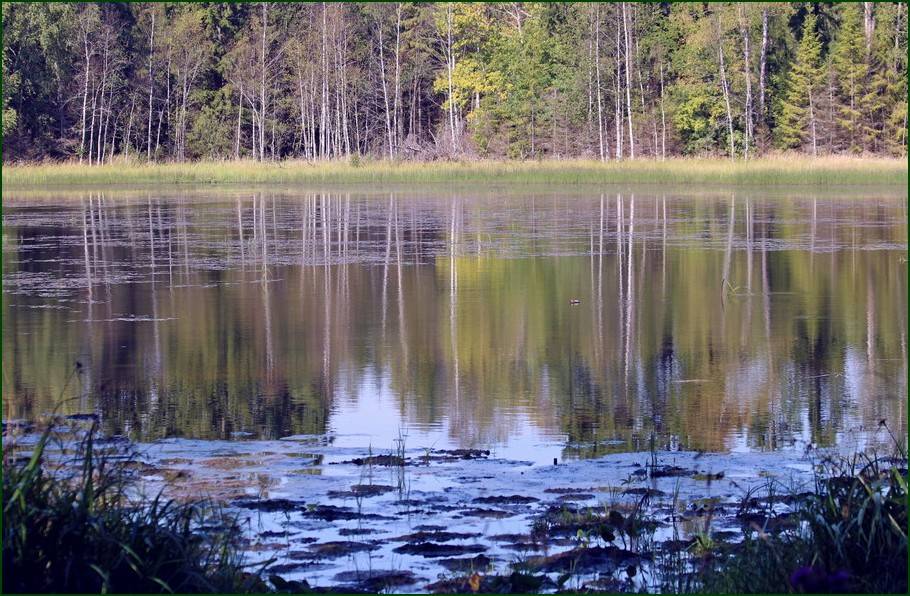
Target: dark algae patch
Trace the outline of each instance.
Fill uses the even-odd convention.
[[[417,543],[409,543],[395,548],[394,551],[398,553],[418,555],[424,557],[434,558],[437,557],[455,557],[467,554],[484,552],[488,549],[485,546],[477,544],[469,544],[465,545],[453,544],[441,544],[429,542],[421,542]]]
[[[521,504],[527,504],[539,502],[538,498],[527,496],[516,495],[496,496],[486,496],[473,499],[473,503],[498,505]]]
[[[377,550],[379,548],[378,544],[352,541],[332,541],[315,544],[310,547],[309,551],[315,558],[336,558],[346,556],[353,553]]]
[[[772,480],[749,470],[771,469],[769,455],[720,456],[685,453],[612,456],[608,459],[519,468],[512,461],[480,457],[425,467],[418,450],[402,451],[402,460],[414,461],[399,487],[395,485],[397,469],[365,470],[353,462],[322,477],[289,476],[277,482],[280,473],[248,477],[244,498],[224,500],[223,517],[199,518],[184,537],[193,544],[211,544],[225,554],[223,571],[237,591],[313,593],[334,592],[551,592],[608,590],[626,592],[743,592],[758,588],[768,590],[887,591],[905,586],[906,536],[895,529],[907,523],[905,461],[861,460],[848,464],[835,459],[797,460],[814,466],[799,479]],[[159,468],[151,464],[176,452],[191,453],[181,442],[144,468],[105,446],[96,457],[108,459],[126,483]],[[174,481],[218,486],[224,478],[242,478],[242,472],[186,463],[189,478]],[[6,458],[4,472],[14,478],[30,465],[33,441],[15,457]],[[711,492],[705,497],[705,480],[690,473],[651,478],[647,469],[712,470]],[[47,464],[82,453],[71,442],[47,451]],[[69,494],[69,501],[50,508],[54,515],[69,516],[82,497]],[[672,466],[639,465],[648,455],[672,460]],[[273,451],[282,462],[281,444],[272,441],[262,452]],[[46,526],[32,526],[25,536],[40,537]],[[356,503],[328,504],[340,494]],[[483,482],[464,484],[458,480],[465,475]],[[110,514],[134,516],[137,509]],[[213,459],[188,456],[189,462]],[[243,450],[255,453],[253,442]],[[23,505],[8,501],[11,510]],[[841,538],[831,528],[846,532]]]
[[[391,539],[395,542],[423,542],[427,541],[444,542],[456,540],[462,540],[480,537],[480,533],[466,533],[450,532],[439,530],[431,531],[418,531],[410,534]]]
[[[549,556],[528,558],[527,566],[538,571],[567,573],[571,571],[576,573],[609,572],[621,566],[625,566],[639,564],[644,555],[636,553],[613,546],[595,546],[591,547],[582,547]]]
[[[337,582],[370,592],[379,592],[392,588],[412,585],[422,580],[409,571],[403,570],[392,570],[373,569],[369,570],[361,570],[347,571],[336,574],[333,579]]]
[[[345,498],[368,497],[373,497],[397,490],[396,487],[388,485],[358,484],[352,486],[350,490],[344,491],[330,491],[326,494],[331,498]]]

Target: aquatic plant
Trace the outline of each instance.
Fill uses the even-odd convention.
[[[26,592],[248,592],[268,589],[257,573],[245,571],[239,548],[240,530],[235,520],[208,502],[179,502],[156,496],[146,501],[134,495],[135,469],[141,465],[134,455],[99,449],[95,423],[74,446],[66,446],[62,456],[71,458],[54,463],[48,454],[53,438],[53,424],[49,424],[27,458],[7,440],[3,454],[3,593]]]
[[[906,460],[860,453],[848,458],[827,457],[817,465],[814,491],[808,494],[779,495],[778,500],[789,500],[795,503],[795,522],[774,533],[763,528],[758,531],[746,533],[743,543],[715,559],[702,576],[703,589],[708,592],[873,592],[907,592],[908,551],[907,530],[907,479]]]

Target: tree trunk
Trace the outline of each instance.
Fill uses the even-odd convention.
[[[268,18],[268,1],[262,4],[262,23],[260,87],[260,110],[261,118],[259,130],[260,161],[264,161],[265,133],[265,129],[264,122],[267,112],[266,77],[266,62],[267,40]]]
[[[661,159],[666,160],[666,123],[664,101],[664,87],[663,64],[661,60],[660,65],[660,98],[661,120]]]
[[[395,74],[393,114],[394,116],[393,126],[395,134],[395,143],[396,153],[401,142],[402,135],[401,108],[401,70],[400,66],[401,38],[402,3],[399,2],[396,7],[396,31],[395,54]]]
[[[749,158],[750,143],[752,139],[753,135],[752,95],[751,78],[751,68],[750,37],[748,23],[744,14],[742,5],[739,5],[740,17],[740,25],[743,42],[744,76],[745,84],[745,118],[746,130],[744,150],[744,155],[745,159]]]
[[[189,91],[189,80],[190,74],[188,70],[188,65],[185,65],[183,76],[181,94],[178,118],[178,128],[177,132],[178,150],[178,161],[184,161],[186,156],[185,148],[186,140],[186,135],[187,107]]]
[[[454,48],[453,39],[453,10],[451,4],[446,4],[446,11],[447,39],[446,47],[448,90],[449,110],[449,119],[451,139],[451,149],[453,154],[457,152],[455,113],[453,73],[455,66]]]
[[[811,88],[808,96],[809,104],[810,128],[812,144],[812,151],[813,157],[817,157],[817,141],[816,120],[814,110],[813,94]]]
[[[323,1],[322,12],[323,17],[322,34],[322,51],[321,62],[322,66],[321,79],[320,131],[319,129],[320,152],[321,157],[328,157],[328,129],[329,125],[328,104],[328,84],[327,80],[328,76],[327,45],[327,10],[326,3]]]
[[[635,31],[634,24],[635,11],[633,9],[629,17],[630,22],[631,36],[634,41],[635,53],[635,61],[636,73],[638,78],[640,93],[640,99],[643,117],[647,113],[641,68],[639,48],[639,39],[634,34]],[[657,130],[656,121],[651,117],[653,139],[652,152],[653,156],[656,157],[657,151]]]
[[[166,96],[165,107],[163,113],[166,117],[166,131],[168,136],[172,134],[171,127],[171,72],[170,70],[172,57],[169,52],[168,59],[167,74],[166,79],[167,83],[166,88]],[[156,144],[156,153],[157,151],[157,142]]]
[[[344,151],[345,155],[351,155],[351,145],[349,127],[349,112],[347,94],[348,96],[347,71],[346,67],[347,59],[347,50],[348,38],[346,33],[346,29],[342,27],[343,40],[339,47],[339,55],[341,78],[341,115],[342,133],[344,144]]]
[[[601,78],[600,55],[600,4],[595,4],[595,21],[594,58],[596,77],[596,93],[598,126],[599,150],[601,162],[605,161],[604,139],[603,118],[603,105]]]
[[[106,156],[107,146],[107,135],[109,128],[110,120],[113,109],[113,82],[108,82],[108,94],[107,107],[105,110],[104,97],[104,87],[102,86],[101,106],[102,110],[101,114],[102,116],[103,127],[100,146],[101,150],[98,161],[99,164],[103,164]],[[106,62],[104,80],[107,81],[110,71],[109,51],[106,48],[105,64]],[[107,39],[106,43],[110,42]]]
[[[866,46],[866,54],[867,60],[871,53],[871,49],[875,27],[874,4],[873,2],[863,2],[864,12],[864,30]]]
[[[100,86],[100,96],[98,108],[98,133],[96,141],[96,156],[95,161],[98,165],[102,163],[102,149],[104,138],[105,113],[104,106],[105,90],[107,86],[108,82],[109,54],[109,39],[105,37],[103,64]]]
[[[621,160],[623,151],[622,133],[621,80],[621,36],[620,15],[616,14],[616,25],[615,54],[614,58],[615,72],[614,81],[615,79],[614,99],[615,113],[614,117],[615,131],[615,156],[616,160]]]
[[[105,156],[108,164],[112,163],[114,155],[116,142],[116,137],[118,129],[120,122],[120,113],[114,120],[112,132],[110,137],[109,150],[106,142],[105,149]]]
[[[377,18],[377,38],[379,53],[380,78],[382,86],[382,90],[384,106],[388,148],[388,155],[389,159],[394,158],[394,154],[392,124],[392,118],[390,111],[387,85],[385,68],[383,43],[381,16]]]
[[[128,161],[129,155],[130,142],[134,111],[135,99],[135,95],[131,100],[130,107],[130,111],[125,139],[124,140],[124,150],[125,156]],[[113,157],[113,149],[111,154]]]
[[[768,8],[762,10],[762,40],[760,54],[759,83],[759,112],[760,122],[765,122],[767,114],[766,105],[766,66],[768,47]]]
[[[147,143],[147,161],[151,161],[152,122],[154,81],[153,70],[154,36],[155,26],[155,13],[153,8],[151,14],[151,27],[148,64],[149,62],[149,91],[148,114]]]
[[[596,103],[595,98],[595,61],[594,57],[595,53],[595,29],[597,28],[594,24],[595,16],[593,12],[589,17],[589,35],[587,39],[588,60],[587,61],[587,89],[588,97],[586,106],[587,110],[587,121],[586,138],[589,144],[593,142],[594,134],[594,107]],[[594,12],[600,12],[596,7]]]
[[[85,146],[87,110],[88,92],[90,69],[91,55],[87,31],[83,31],[83,38],[85,65],[83,92],[81,123],[81,139],[79,155],[79,160],[81,164],[85,153]]]
[[[234,152],[234,159],[239,161],[240,153],[241,126],[243,107],[243,98],[242,83],[239,90],[238,103],[238,114]]]
[[[733,133],[732,114],[725,68],[722,39],[718,40],[719,61],[722,89],[725,103],[728,131],[730,158],[733,159],[735,155]]]
[[[97,103],[97,87],[93,86],[92,100],[91,107],[91,118],[89,126],[88,138],[88,149],[87,153],[88,159],[88,165],[91,165],[93,160],[93,155],[95,123],[95,119]]]
[[[627,3],[622,2],[622,13],[624,36],[626,92],[626,105],[628,121],[630,156],[631,160],[635,158],[634,136],[632,115],[631,108],[631,84],[630,61],[630,42],[627,11]]]

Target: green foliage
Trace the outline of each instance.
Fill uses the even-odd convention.
[[[795,148],[817,139],[817,115],[819,96],[824,77],[821,59],[821,43],[817,29],[815,16],[810,13],[805,19],[795,61],[787,79],[787,89],[779,107],[776,132],[779,145],[784,148]]]
[[[352,154],[392,155],[396,158],[506,157],[510,158],[587,157],[635,141],[637,156],[726,154],[730,135],[718,59],[723,50],[735,147],[744,148],[748,121],[756,125],[754,151],[766,151],[772,135],[780,148],[807,150],[813,135],[818,152],[906,153],[906,7],[902,4],[875,4],[875,37],[866,45],[860,3],[664,4],[502,3],[373,4],[363,3],[290,3],[254,4],[7,3],[3,11],[3,79],[4,153],[8,161],[51,159],[111,160],[116,154],[141,154],[153,136],[156,159],[179,161],[206,158],[347,158]],[[763,114],[759,105],[759,59],[764,14],[767,18]],[[751,90],[751,114],[746,114],[746,88]],[[744,34],[752,51],[746,64]]]
[[[194,95],[194,101],[199,103],[202,107],[199,114],[193,121],[187,137],[188,152],[191,156],[204,159],[220,159],[231,157],[229,152],[233,145],[234,128],[236,121],[236,109],[231,104],[230,96],[232,89],[227,86],[215,92],[202,91]]]
[[[845,149],[851,152],[858,152],[862,149],[863,141],[861,134],[860,123],[862,116],[872,99],[864,93],[868,72],[866,61],[864,37],[861,22],[861,4],[853,2],[841,4],[842,21],[836,37],[832,44],[830,59],[833,77],[835,81],[835,104],[837,109],[836,124],[845,141]]]
[[[673,122],[688,154],[704,154],[723,144],[725,135],[724,108],[719,89],[714,85],[696,84],[677,87],[674,94]]]
[[[71,57],[72,47],[71,38],[75,36],[72,7],[64,5],[26,3],[3,9],[3,86],[4,154],[15,153],[27,157],[39,156],[46,153],[59,154],[60,148],[54,139],[69,124],[62,112],[67,100],[63,86],[71,75]],[[31,138],[28,144],[23,143],[22,136]]]
[[[52,431],[49,426],[25,463],[18,463],[16,450],[3,446],[3,592],[59,592],[235,592],[264,591],[266,585],[255,575],[243,571],[237,548],[239,530],[234,521],[204,503],[182,503],[156,498],[141,504],[130,502],[131,481],[137,461],[104,455],[97,446],[94,426],[76,447],[72,461],[61,470],[48,462]]]
[[[824,461],[817,474],[815,490],[808,495],[792,495],[789,499],[798,501],[796,518],[801,524],[785,532],[752,534],[740,545],[710,563],[704,574],[704,591],[711,593],[847,592],[883,593],[907,591],[907,481],[906,472],[880,458],[858,454],[849,459]]]
[[[860,454],[848,461],[824,461],[815,496],[809,499],[802,513],[814,542],[813,563],[829,570],[844,569],[853,577],[855,590],[864,592],[907,591],[907,500],[908,496],[906,471],[887,464],[879,459]]]

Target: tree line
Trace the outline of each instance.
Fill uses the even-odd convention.
[[[145,161],[177,161],[203,159],[327,159],[369,156],[395,159],[583,157],[604,160],[685,155],[748,158],[775,150],[797,150],[813,155],[833,153],[907,154],[907,3],[430,3],[324,3],[293,3],[11,3],[2,5],[3,160],[75,160],[88,164],[107,163],[119,157]]]

